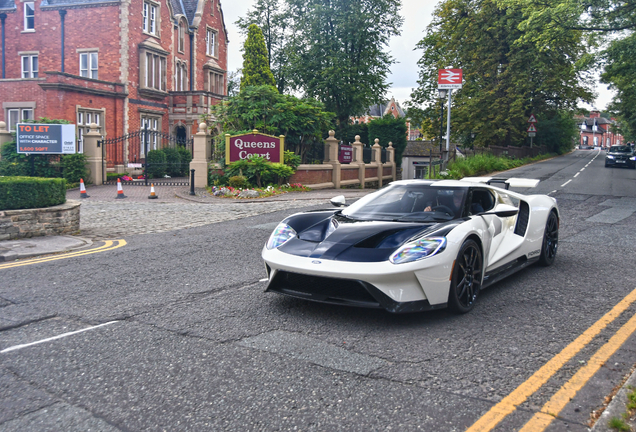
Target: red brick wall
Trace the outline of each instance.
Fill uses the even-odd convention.
[[[342,168],[341,171],[341,180],[351,180],[358,179],[358,176],[359,172],[358,168],[354,169],[348,169]]]
[[[318,170],[303,170],[299,169],[289,180],[290,183],[299,183],[308,185],[315,184],[327,183],[332,181],[332,169]]]

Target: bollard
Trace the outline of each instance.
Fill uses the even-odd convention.
[[[195,177],[195,170],[193,169],[189,170],[191,171],[190,190],[190,195],[195,195],[194,189]]]

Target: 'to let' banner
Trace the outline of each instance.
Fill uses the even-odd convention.
[[[22,153],[51,154],[71,154],[75,153],[75,125],[71,124],[45,124],[17,123],[16,128],[17,152]]]
[[[284,160],[284,135],[277,137],[260,133],[256,129],[252,133],[241,135],[231,136],[226,133],[226,163],[234,162],[239,160],[248,159],[258,156],[263,157],[266,161],[274,163],[282,163]]]

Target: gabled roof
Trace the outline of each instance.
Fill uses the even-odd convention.
[[[384,101],[378,104],[373,105],[368,108],[366,115],[374,117],[382,117],[388,114],[391,114],[391,105],[395,105],[399,118],[405,117],[405,114],[400,105],[393,97],[390,101]]]

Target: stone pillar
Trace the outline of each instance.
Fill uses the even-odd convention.
[[[203,188],[208,186],[208,169],[209,159],[208,157],[211,153],[211,146],[207,131],[207,124],[203,122],[199,124],[199,129],[193,138],[193,158],[190,164],[190,169],[195,169],[195,187]]]
[[[392,147],[392,142],[389,142],[389,144],[387,150],[388,157],[391,164],[392,172],[392,181],[396,181],[396,169],[397,165],[395,159],[395,149],[396,148]]]
[[[372,163],[377,167],[378,189],[382,187],[382,175],[383,167],[381,159],[381,147],[379,143],[379,139],[377,137],[374,141],[375,143],[372,148]]]
[[[13,141],[13,138],[11,134],[7,129],[6,123],[2,121],[0,121],[0,148],[6,143]],[[0,161],[2,158],[1,153],[0,155]]]
[[[354,149],[354,159],[353,164],[357,164],[359,173],[358,172],[358,177],[360,184],[360,188],[364,189],[365,185],[365,166],[363,158],[363,148],[364,144],[360,140],[360,136],[356,134],[354,143],[352,145]]]
[[[323,163],[330,163],[333,167],[332,174],[332,181],[336,189],[340,188],[341,176],[341,165],[338,159],[338,155],[339,143],[335,136],[335,131],[331,130],[329,132],[329,137],[325,141],[325,149],[328,154],[329,159]]]
[[[89,172],[89,181],[94,185],[103,185],[103,156],[101,144],[98,147],[98,142],[102,139],[96,123],[90,123],[90,132],[84,134],[84,154],[86,155],[87,165]]]

